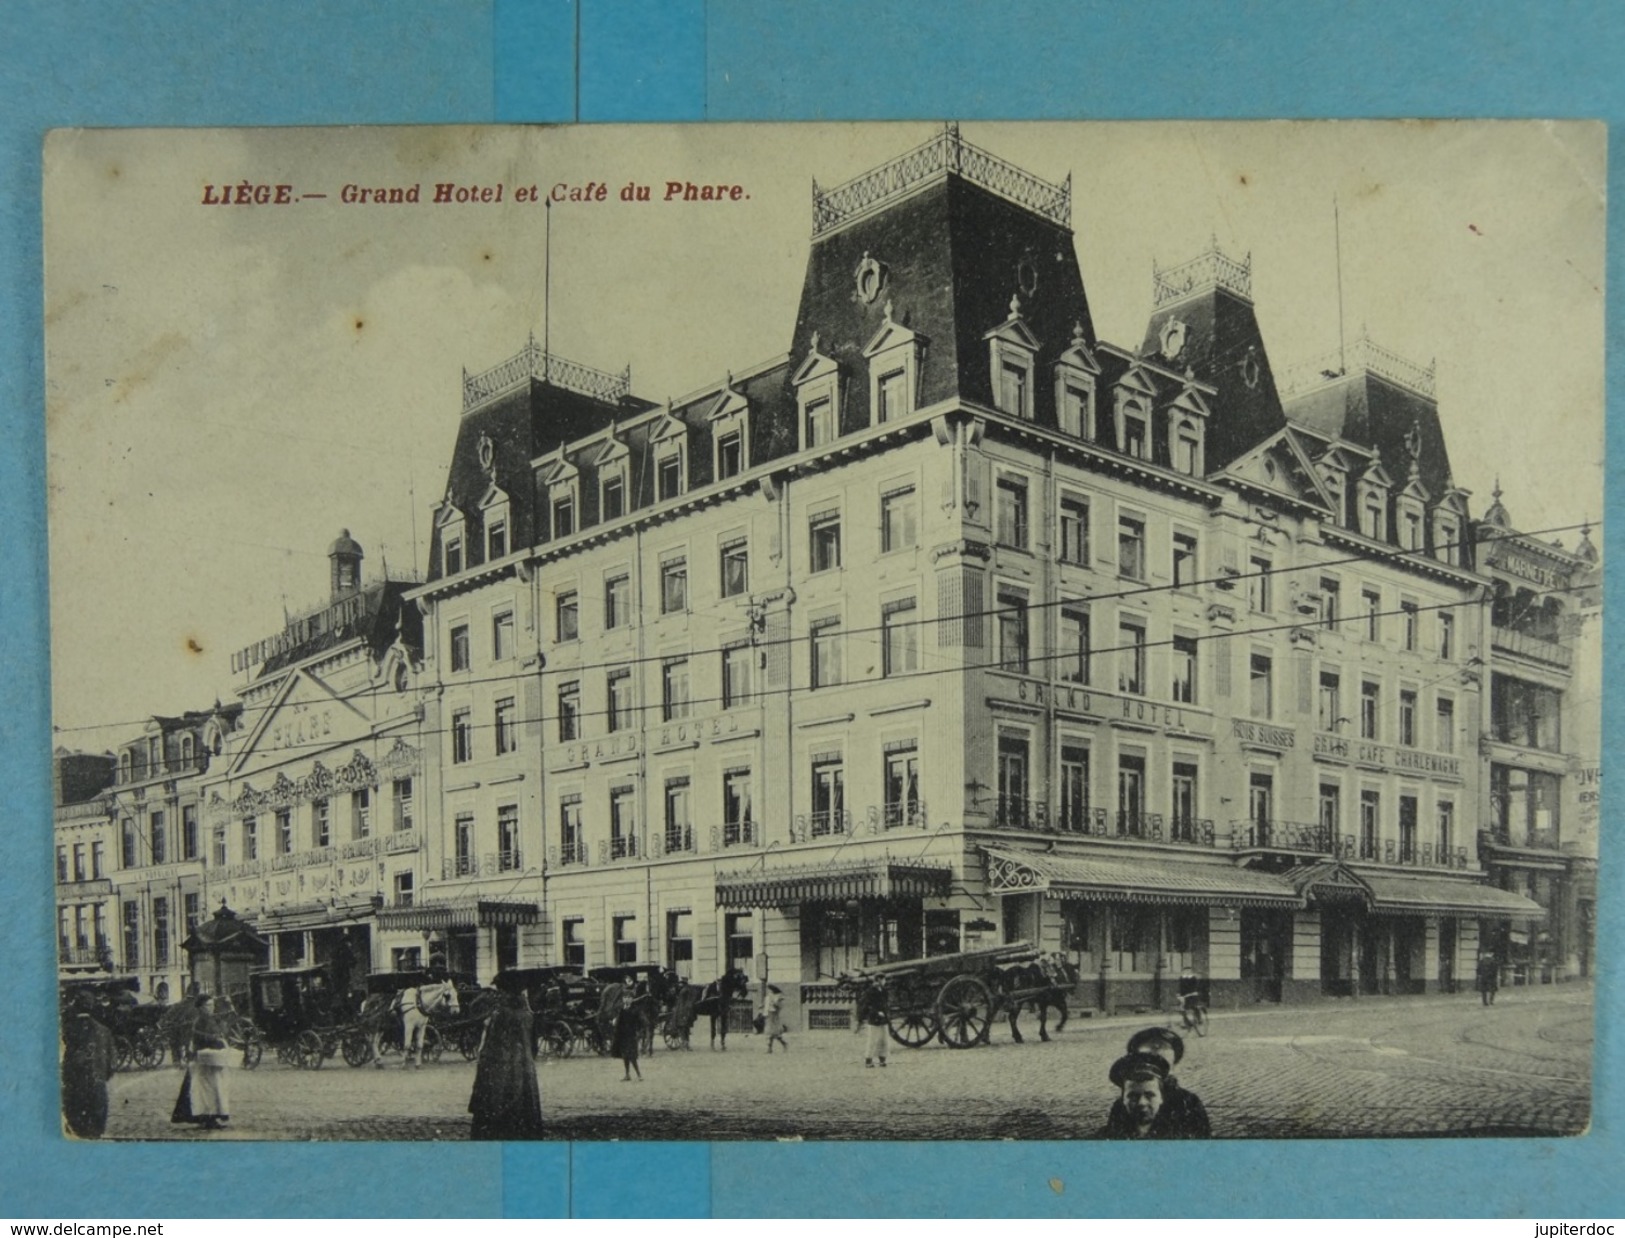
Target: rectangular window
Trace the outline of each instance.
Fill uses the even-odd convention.
[[[201,894],[193,892],[183,895],[183,910],[184,932],[187,937],[191,936],[201,921],[202,915]],[[103,936],[102,928],[98,922],[97,931],[98,944],[100,944]],[[98,919],[101,908],[97,907]]]
[[[997,625],[1000,667],[1005,670],[1025,674],[1029,668],[1029,619],[1026,593],[1002,586],[997,593]]]
[[[613,938],[614,965],[634,965],[638,960],[638,945],[636,933],[636,918],[631,916],[618,916],[613,918]]]
[[[395,874],[393,880],[394,906],[403,908],[412,907],[414,898],[414,874],[410,871],[403,871]]]
[[[258,859],[257,819],[253,817],[247,817],[242,824],[242,858],[244,862],[252,862]]]
[[[351,797],[352,813],[352,838],[357,840],[371,837],[371,813],[370,788],[362,788],[353,792]]]
[[[672,613],[686,610],[688,601],[688,577],[685,557],[663,561],[660,565],[662,613]]]
[[[1195,535],[1176,531],[1172,538],[1173,555],[1172,564],[1172,577],[1174,588],[1190,587],[1195,584],[1198,576],[1197,557],[1197,539]]]
[[[1196,764],[1175,762],[1172,767],[1172,811],[1168,837],[1175,841],[1190,842],[1199,841],[1197,824],[1198,816],[1198,772]]]
[[[724,709],[736,708],[749,702],[751,695],[752,668],[754,660],[754,651],[748,643],[737,643],[724,648],[722,652],[722,704]]]
[[[1145,578],[1146,561],[1145,556],[1145,522],[1136,518],[1120,517],[1118,524],[1118,559],[1120,575],[1128,579],[1141,580]]]
[[[884,821],[887,828],[918,824],[920,816],[919,759],[915,740],[886,745],[884,756]]]
[[[1145,820],[1144,800],[1145,786],[1145,760],[1141,756],[1125,754],[1119,757],[1118,782],[1118,811],[1117,832],[1120,836],[1143,837]]]
[[[399,778],[393,780],[393,829],[397,832],[408,831],[414,828],[415,823],[414,802],[414,787],[412,778]]]
[[[1014,732],[999,732],[997,744],[997,790],[998,798],[996,824],[1017,828],[1032,828],[1041,823],[1031,801],[1030,772],[1030,743],[1027,734]]]
[[[1414,863],[1419,858],[1417,852],[1418,802],[1416,796],[1400,795],[1399,800],[1399,857],[1401,863]]]
[[[606,729],[612,734],[632,727],[632,683],[630,670],[617,670],[609,673],[607,677],[607,702]]]
[[[1436,837],[1436,860],[1442,864],[1448,863],[1454,847],[1454,804],[1448,801],[1440,801],[1437,806]]]
[[[574,531],[574,495],[567,494],[554,499],[552,504],[553,534],[556,539],[570,536]]]
[[[1171,699],[1176,702],[1195,705],[1197,699],[1197,655],[1198,643],[1195,637],[1175,635],[1172,641],[1172,670]]]
[[[1062,389],[1059,422],[1062,432],[1081,437],[1088,422],[1088,414],[1090,394],[1088,390],[1070,383],[1064,383]]]
[[[721,596],[728,597],[743,595],[749,591],[749,562],[747,542],[742,538],[723,544],[720,553]]]
[[[1405,747],[1414,747],[1416,743],[1416,727],[1417,693],[1413,690],[1401,690],[1399,694],[1398,732],[1397,743]]]
[[[584,921],[580,918],[570,918],[562,921],[561,932],[563,963],[582,969],[586,967],[586,938]]]
[[[1341,721],[1340,676],[1336,671],[1321,671],[1319,678],[1319,689],[1317,719],[1319,730],[1326,732],[1337,732]]]
[[[1419,615],[1417,603],[1402,600],[1401,607],[1403,649],[1414,652],[1418,646]]]
[[[67,883],[70,879],[70,873],[67,847],[58,845],[57,850],[57,883]]]
[[[827,618],[813,623],[810,632],[811,664],[811,687],[815,689],[842,684],[842,645],[839,619]]]
[[[275,835],[275,855],[286,855],[291,853],[293,849],[293,831],[291,810],[284,809],[276,811],[274,815]]]
[[[1028,495],[1026,482],[1001,475],[996,484],[996,536],[1001,545],[1025,551],[1028,547]]]
[[[186,805],[181,808],[181,858],[185,860],[194,860],[198,858],[200,843],[198,827],[198,811],[196,805]]]
[[[85,864],[85,845],[77,842],[73,847],[73,879],[76,883],[85,881],[87,874]]]
[[[123,818],[121,822],[121,868],[128,869],[137,867],[141,864],[138,837],[134,820],[130,818]]]
[[[470,664],[470,648],[469,629],[466,624],[459,624],[450,629],[450,663],[452,672],[468,671]]]
[[[495,704],[494,714],[495,755],[504,755],[517,750],[517,710],[515,697],[500,698]]]
[[[507,553],[507,533],[505,520],[494,520],[489,526],[487,531],[488,553],[487,557],[488,561],[494,561],[503,558]]]
[[[1380,695],[1380,685],[1366,680],[1361,687],[1360,720],[1360,738],[1368,740],[1375,740],[1379,739]]]
[[[605,582],[605,629],[610,630],[624,626],[631,621],[630,604],[630,578],[625,574],[607,578]]]
[[[453,712],[451,720],[452,762],[458,764],[471,761],[473,753],[473,736],[471,711],[465,708]]]
[[[1447,611],[1440,611],[1438,615],[1438,653],[1441,660],[1449,660],[1454,658],[1454,652],[1455,616]]]
[[[742,434],[736,430],[722,435],[718,440],[717,458],[719,479],[725,480],[736,476],[743,471],[743,457]]]
[[[1175,469],[1189,476],[1197,476],[1198,470],[1200,440],[1190,423],[1185,423],[1180,429],[1174,440],[1172,455]]]
[[[213,826],[211,841],[211,857],[210,862],[212,867],[224,867],[227,863],[227,828],[224,822]]]
[[[723,779],[723,846],[730,846],[755,843],[753,824],[752,791],[752,775],[749,769],[738,769],[725,772]]]
[[[581,798],[579,794],[563,797],[560,806],[560,826],[561,862],[566,865],[586,864],[586,844],[583,836]]]
[[[1260,613],[1268,613],[1271,609],[1271,561],[1267,558],[1252,555],[1249,559],[1249,570],[1248,593],[1250,610]]]
[[[805,447],[812,448],[828,444],[834,437],[835,428],[832,402],[827,396],[810,402],[806,407],[805,416]]]
[[[815,759],[812,767],[811,796],[812,807],[811,834],[817,836],[845,833],[844,784],[844,765],[839,755],[824,755]]]
[[[1123,620],[1119,622],[1118,639],[1119,692],[1134,695],[1143,695],[1145,691],[1146,642],[1146,630],[1143,622],[1136,620]]]
[[[1447,564],[1460,565],[1460,551],[1459,536],[1456,526],[1452,523],[1440,522],[1437,528],[1437,547],[1438,557]]]
[[[559,684],[557,695],[557,714],[558,736],[560,742],[571,742],[581,738],[581,701],[579,681],[568,681]]]
[[[657,497],[662,500],[676,499],[681,493],[681,459],[679,455],[670,455],[657,462]]]
[[[1406,511],[1403,516],[1403,544],[1406,549],[1416,550],[1421,548],[1421,518],[1416,512]]]
[[[1268,655],[1253,653],[1250,657],[1249,666],[1250,710],[1252,718],[1269,719],[1272,715],[1273,694],[1272,685],[1272,659]]]
[[[1322,577],[1319,582],[1320,596],[1320,616],[1322,624],[1326,629],[1335,630],[1338,623],[1340,610],[1340,583],[1336,578]]]
[[[619,475],[603,480],[601,488],[601,519],[606,522],[620,518],[625,512],[625,491],[623,478]]]
[[[167,862],[167,832],[165,814],[160,811],[155,811],[149,816],[151,863],[160,864]]]
[[[498,838],[498,871],[519,871],[523,866],[519,834],[519,812],[517,804],[499,806],[497,816]]]
[[[694,917],[692,912],[684,910],[667,912],[667,933],[666,966],[685,982],[692,979],[694,972]]]
[[[882,554],[914,547],[918,538],[917,528],[918,504],[915,490],[911,487],[894,491],[883,496],[881,502],[881,514]]]
[[[626,786],[613,789],[610,796],[610,857],[616,860],[634,858],[638,855],[637,830],[634,787]]]
[[[446,575],[451,576],[460,573],[462,569],[462,542],[460,537],[451,537],[446,539],[444,553]]]
[[[474,848],[474,819],[472,814],[458,814],[454,822],[454,850],[455,876],[468,876],[478,874]]]
[[[579,595],[574,589],[557,595],[556,604],[556,619],[557,641],[562,642],[577,640],[579,635]]]
[[[1142,459],[1149,459],[1145,419],[1133,411],[1125,410],[1122,415],[1123,437],[1123,454]]]
[[[1027,401],[1026,392],[1028,380],[1027,367],[1007,361],[1001,367],[999,394],[999,406],[1001,410],[1014,416],[1021,417],[1026,415]]]
[[[122,903],[122,917],[124,964],[125,968],[133,970],[140,965],[140,943],[141,939],[140,920],[140,909],[138,903],[131,901]]]
[[[1495,673],[1491,685],[1491,734],[1495,741],[1553,752],[1561,751],[1561,727],[1562,691]]]
[[[1068,608],[1061,611],[1059,626],[1059,672],[1061,680],[1082,685],[1090,684],[1090,621],[1088,612],[1081,609]]]
[[[159,967],[165,966],[169,963],[170,947],[170,921],[169,898],[157,895],[152,901],[153,939],[154,947],[152,965]]]
[[[1060,538],[1059,557],[1062,562],[1080,566],[1088,566],[1089,509],[1086,502],[1077,498],[1063,497],[1060,504]]]
[[[919,630],[916,619],[917,611],[916,598],[906,598],[884,604],[882,608],[883,643],[883,675],[890,676],[914,673],[919,667]]]
[[[1249,776],[1249,818],[1256,826],[1267,827],[1257,832],[1261,841],[1268,838],[1267,826],[1273,821],[1273,775],[1265,772],[1252,772]]]
[[[1060,812],[1062,828],[1073,832],[1088,832],[1090,796],[1089,791],[1089,750],[1081,745],[1063,744],[1060,755]]]
[[[1446,753],[1453,753],[1456,749],[1454,710],[1454,701],[1450,698],[1441,696],[1436,700],[1435,745],[1437,750]]]
[[[1340,788],[1335,783],[1320,783],[1318,789],[1318,824],[1328,847],[1333,847],[1337,844],[1340,825]]]
[[[664,797],[665,851],[669,854],[695,851],[695,838],[692,823],[690,781],[687,777],[669,778],[665,784]]]
[[[1364,532],[1368,537],[1378,540],[1382,540],[1384,535],[1383,526],[1383,513],[1381,500],[1373,496],[1368,498],[1364,506]]]
[[[668,722],[687,719],[691,712],[691,702],[689,664],[686,658],[666,660],[662,666],[662,720]]]
[[[95,840],[91,843],[90,860],[91,867],[90,872],[91,878],[99,880],[106,875],[105,862],[105,843],[101,840]]]
[[[1365,613],[1365,638],[1369,641],[1379,641],[1381,637],[1380,621],[1381,603],[1380,590],[1366,588],[1361,590],[1362,603]]]
[[[494,661],[502,661],[511,658],[514,652],[514,617],[512,611],[504,611],[494,616],[492,622],[492,657]]]
[[[909,412],[905,382],[905,372],[899,369],[883,375],[877,380],[877,422],[884,423],[905,416]]]
[[[841,567],[841,537],[839,515],[833,514],[813,518],[810,523],[811,571],[816,572],[832,570]]]

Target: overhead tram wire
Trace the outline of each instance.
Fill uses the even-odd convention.
[[[1076,597],[1033,602],[1024,608],[1029,614],[1053,608],[1092,606],[1097,603],[1188,589],[1221,582],[1231,584],[1252,579],[1285,577],[1298,571],[1318,571],[1351,564],[1400,562],[1431,554],[1425,547],[1409,550],[1393,550],[1253,572],[1228,574],[1173,584],[1145,585]],[[696,659],[720,654],[735,645],[690,649],[680,654],[656,654],[575,665],[563,668],[547,667],[533,673],[548,675],[576,675],[596,671],[665,663],[676,656]],[[1477,538],[1464,538],[1448,545],[1459,548],[1593,528],[1594,522],[1584,521],[1572,524]],[[892,628],[920,628],[971,619],[994,618],[1012,612],[1010,607],[994,607],[928,619],[911,620]],[[811,635],[751,641],[750,648],[759,651],[810,643]],[[151,719],[142,718],[126,721],[52,728],[58,733],[141,725]],[[510,682],[525,676],[511,673],[458,679],[452,687]],[[887,633],[887,624],[841,629],[842,638]],[[1479,604],[1482,598],[1418,607],[1419,612]],[[1262,632],[1320,624],[1319,619],[1257,630]],[[1554,588],[1529,595],[1538,598],[1563,593],[1571,590]],[[269,706],[243,707],[243,715],[276,707]],[[1207,640],[1245,633],[1215,633],[1196,639]],[[1440,564],[1458,571],[1471,571],[1459,565]],[[1357,612],[1353,617],[1364,619],[1371,612]],[[1379,617],[1404,611],[1379,612]]]

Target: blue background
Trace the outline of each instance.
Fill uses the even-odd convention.
[[[834,0],[773,6],[747,0],[413,0],[337,3],[255,0],[11,0],[0,14],[0,546],[0,940],[7,944],[8,1016],[0,1042],[0,1215],[47,1218],[272,1215],[1049,1215],[1624,1216],[1619,984],[1599,993],[1594,1131],[1571,1141],[1257,1143],[1162,1147],[1151,1165],[1141,1149],[1068,1144],[764,1145],[218,1145],[191,1147],[69,1144],[57,1134],[51,892],[48,654],[39,217],[40,140],[47,127],[640,120],[1446,116],[1603,117],[1614,132],[1625,119],[1625,7],[1610,0],[1535,3],[1291,2],[1087,4],[1018,0],[1002,4]],[[1625,941],[1625,903],[1612,838],[1605,845],[1598,945],[1605,971]],[[1609,220],[1609,354],[1621,357],[1621,221]],[[1621,604],[1624,568],[1608,556],[1609,608]],[[1610,366],[1609,429],[1619,428],[1621,378]],[[1618,734],[1623,707],[1605,700],[1605,734]],[[1618,542],[1621,510],[1607,512],[1605,552]],[[1608,681],[1619,681],[1625,655],[1609,650]],[[1617,457],[1609,468],[1610,492],[1625,485]],[[1613,163],[1609,190],[1625,187],[1621,160]]]

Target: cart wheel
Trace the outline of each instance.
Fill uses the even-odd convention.
[[[663,1033],[663,1041],[668,1050],[673,1051],[682,1049],[685,1043],[683,1035],[674,1029],[665,1029]]]
[[[135,1058],[135,1049],[131,1040],[127,1037],[121,1035],[114,1038],[115,1058],[115,1069],[128,1069],[132,1064]]]
[[[936,1019],[942,1038],[951,1048],[971,1048],[987,1039],[993,1019],[994,1005],[992,996],[986,984],[977,976],[966,974],[955,977],[946,983],[939,993],[936,1004]]]
[[[445,1042],[439,1031],[432,1026],[424,1028],[421,1046],[420,1060],[426,1060],[430,1062],[439,1062],[445,1050]]]
[[[301,1068],[313,1070],[320,1068],[327,1055],[320,1035],[313,1030],[307,1030],[299,1034],[294,1047],[295,1060]]]
[[[346,1034],[342,1042],[341,1049],[344,1060],[350,1067],[360,1067],[369,1063],[373,1057],[371,1037],[365,1030],[355,1029]]]
[[[165,1046],[162,1038],[155,1029],[145,1029],[137,1034],[133,1046],[133,1054],[136,1064],[143,1069],[153,1069],[162,1064],[165,1054]]]
[[[242,1051],[243,1055],[242,1064],[244,1068],[252,1070],[260,1064],[264,1049],[264,1040],[255,1032],[244,1037],[242,1043]]]
[[[482,1030],[478,1025],[465,1028],[459,1034],[457,1040],[457,1047],[465,1061],[474,1061],[478,1056],[482,1038]]]
[[[288,1066],[297,1066],[301,1064],[297,1047],[294,1042],[284,1042],[276,1045],[276,1056],[279,1063]]]
[[[905,1047],[919,1048],[929,1043],[938,1031],[935,1012],[929,1009],[922,1009],[898,1013],[892,1017],[889,1023],[889,1033],[892,1039]]]

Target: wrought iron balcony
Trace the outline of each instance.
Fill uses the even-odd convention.
[[[91,966],[111,969],[114,964],[113,954],[109,945],[105,943],[94,946],[83,943],[71,946],[59,941],[59,961],[62,965],[75,966]]]
[[[444,867],[445,879],[473,876],[478,875],[479,868],[477,857],[470,855],[458,855],[446,861]]]
[[[1000,795],[995,799],[993,819],[995,826],[1001,828],[1046,831],[1050,829],[1050,815],[1047,801],[1034,800],[1016,796]]]
[[[532,336],[523,349],[503,362],[481,372],[463,375],[464,412],[502,393],[533,379],[571,390],[606,403],[616,403],[630,393],[630,365],[617,375],[602,371],[545,352]]]
[[[612,838],[605,844],[601,843],[601,849],[608,861],[617,861],[637,858],[639,854],[638,838],[635,834],[626,835]]]
[[[697,852],[696,836],[692,825],[684,824],[667,826],[661,835],[657,836],[663,843],[665,855],[680,854]]]
[[[498,851],[496,858],[496,869],[500,872],[520,871],[523,867],[523,856],[521,850],[517,848]]]
[[[875,827],[886,830],[901,828],[924,828],[928,822],[924,800],[914,799],[888,803],[870,807],[871,832],[876,832]]]
[[[712,850],[716,850],[720,847],[748,846],[757,844],[760,840],[759,825],[747,817],[741,820],[724,822],[722,826],[712,828]]]
[[[1237,849],[1275,850],[1326,855],[1336,855],[1339,840],[1335,832],[1323,824],[1261,819],[1233,823]]]
[[[576,839],[564,843],[561,847],[551,848],[549,854],[549,863],[554,866],[566,867],[573,866],[586,866],[589,862],[589,852],[586,842]]]

